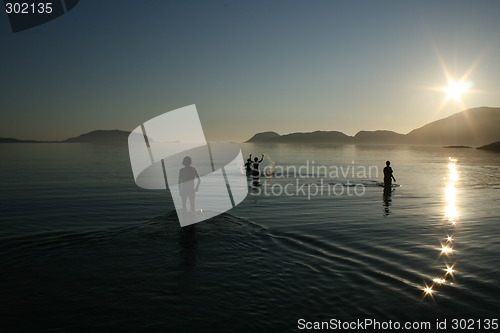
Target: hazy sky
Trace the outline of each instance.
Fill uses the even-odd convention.
[[[58,19],[31,29],[12,34],[6,14],[0,14],[1,63],[0,68],[0,137],[14,137],[22,139],[63,139],[96,129],[117,129],[130,130],[152,117],[179,107],[196,103],[208,140],[244,141],[257,132],[273,130],[283,134],[296,131],[337,130],[353,135],[360,130],[388,129],[403,133],[466,108],[484,106],[500,107],[500,1],[375,1],[254,1],[82,0],[74,9]],[[467,80],[472,89],[482,92],[464,94],[461,104],[452,99],[444,104],[445,92],[429,88],[447,86],[446,70],[456,81],[468,72]]]

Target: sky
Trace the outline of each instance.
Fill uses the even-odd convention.
[[[257,132],[275,131],[281,134],[322,130],[339,130],[351,136],[361,130],[384,129],[404,133],[467,108],[485,106],[500,107],[500,1],[451,1],[347,1],[323,0],[253,1],[82,0],[75,8],[57,19],[24,31],[12,33],[6,14],[0,14],[0,137],[12,137],[20,139],[60,140],[98,129],[118,129],[130,131],[149,119],[176,108],[196,104],[208,141],[245,141]],[[448,80],[464,80],[469,90],[460,100],[448,99],[442,88],[448,86]]]

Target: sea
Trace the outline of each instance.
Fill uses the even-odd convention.
[[[146,331],[179,332],[257,332],[344,331],[387,332],[405,328],[416,331],[499,330],[500,312],[500,154],[469,148],[445,148],[440,146],[297,144],[241,144],[242,155],[264,156],[260,186],[250,187],[248,196],[233,209],[200,223],[181,229],[170,191],[141,189],[134,183],[127,146],[122,145],[71,143],[0,144],[0,326],[3,332]],[[383,168],[389,159],[396,181],[391,189],[382,188]]]

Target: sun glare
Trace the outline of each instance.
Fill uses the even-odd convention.
[[[459,81],[449,80],[448,83],[448,87],[443,88],[443,89],[447,94],[446,100],[447,99],[448,100],[453,99],[458,102],[461,102],[462,96],[464,94],[468,92],[467,86],[466,85],[463,81]]]
[[[482,56],[472,63],[470,67],[460,75],[458,71],[451,72],[445,62],[440,52],[436,48],[437,57],[442,69],[442,72],[446,85],[430,86],[425,87],[424,89],[432,90],[440,93],[444,95],[442,100],[439,104],[436,104],[435,116],[439,114],[448,103],[452,102],[456,103],[463,111],[468,108],[465,102],[467,99],[465,95],[474,95],[480,93],[488,93],[474,89],[475,83],[472,79],[472,76],[475,70],[480,63]]]
[[[454,265],[450,266],[446,265],[447,268],[445,269],[446,273],[447,276],[448,274],[453,275],[455,271],[454,269]]]
[[[424,289],[423,287],[424,296],[428,296],[433,297],[433,293],[435,293],[435,290],[432,289],[432,286],[430,287],[426,285],[425,285]]]
[[[441,248],[441,253],[446,254],[447,254],[447,255],[452,253],[453,251],[454,253],[454,249],[450,246],[443,245]]]
[[[442,278],[438,277],[437,277],[433,279],[433,283],[434,282],[438,284],[445,284],[446,282],[446,280]]]

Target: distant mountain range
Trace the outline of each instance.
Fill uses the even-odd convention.
[[[452,146],[481,146],[500,141],[500,108],[481,107],[466,110],[427,124],[406,134],[402,134],[387,130],[367,131],[361,131],[352,137],[338,131],[319,131],[303,133],[293,133],[282,135],[275,132],[265,132],[256,134],[246,142],[287,143],[349,143],[372,144],[428,144]],[[130,132],[119,130],[97,130],[60,141],[19,140],[14,138],[0,138],[0,143],[114,143],[127,144]]]
[[[387,130],[367,131],[360,131],[353,137],[337,131],[319,131],[303,133],[293,133],[282,135],[275,132],[265,132],[256,134],[246,142],[289,143],[352,143],[375,144],[420,144],[451,145],[455,146],[466,145],[480,146],[500,140],[500,108],[481,107],[466,110],[427,124],[406,134],[402,134]]]
[[[126,143],[128,139],[130,132],[119,130],[96,130],[91,132],[83,134],[79,136],[70,138],[61,142],[74,142],[82,143],[105,142],[121,142]]]
[[[83,134],[79,136],[70,138],[60,141],[47,141],[25,140],[20,140],[12,138],[0,138],[0,143],[121,143],[126,144],[130,133],[131,132],[119,130],[96,130],[88,133]]]
[[[13,138],[0,138],[0,143],[40,143],[53,142],[51,141],[45,141],[27,140],[21,140]]]

